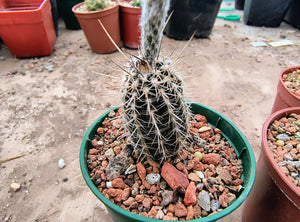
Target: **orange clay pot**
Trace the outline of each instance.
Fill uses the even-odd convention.
[[[268,144],[267,135],[268,128],[272,122],[292,113],[300,114],[300,107],[294,107],[281,110],[274,113],[267,119],[263,126],[262,133],[262,147],[257,166],[257,172],[254,186],[252,191],[244,203],[242,217],[242,222],[272,222],[279,221],[277,222],[299,221],[300,217],[300,188],[295,185],[284,173],[280,168],[274,159],[273,154]]]
[[[78,20],[88,42],[90,47],[93,52],[102,54],[106,53],[110,53],[116,51],[117,49],[106,34],[104,30],[101,26],[98,20],[100,20],[116,44],[119,46],[121,45],[120,31],[119,20],[119,5],[117,4],[110,8],[106,8],[100,11],[86,12],[78,12],[77,9],[78,8],[85,3],[83,2],[75,5],[72,10]]]

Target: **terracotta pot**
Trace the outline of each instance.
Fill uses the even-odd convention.
[[[280,168],[274,159],[273,154],[268,144],[267,137],[267,130],[272,122],[288,115],[293,112],[299,114],[300,112],[300,107],[294,107],[281,110],[274,113],[267,119],[263,126],[262,133],[262,148],[257,165],[257,174],[253,189],[249,196],[246,200],[244,204],[242,217],[244,222],[250,222],[254,221],[257,222],[292,221],[299,221],[300,215],[300,188],[295,185],[284,173]]]
[[[52,53],[56,40],[56,36],[52,16],[50,0],[37,0],[33,1],[23,0],[0,0],[0,34],[3,41],[13,56],[20,58],[26,57],[47,56]]]
[[[100,11],[86,12],[78,12],[77,9],[78,8],[85,3],[83,2],[73,6],[72,10],[78,20],[88,42],[93,52],[98,53],[108,53],[113,52],[117,50],[116,48],[110,40],[101,26],[98,20],[100,20],[112,38],[119,47],[121,44],[120,34],[119,17],[119,6],[117,3],[114,7],[104,9]]]
[[[123,42],[124,46],[131,48],[136,49],[140,47],[140,43],[141,29],[139,25],[140,21],[141,13],[141,8],[122,5],[120,5],[121,19],[121,26]]]
[[[300,98],[298,97],[289,90],[284,83],[282,76],[285,74],[290,73],[298,69],[300,69],[300,66],[296,66],[294,67],[290,67],[286,69],[283,70],[279,75],[279,80],[277,88],[277,94],[273,105],[272,112],[273,113],[281,109],[287,108],[290,107],[296,107],[300,106]]]

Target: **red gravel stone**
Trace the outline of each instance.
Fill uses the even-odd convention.
[[[142,179],[142,180],[146,178],[146,170],[142,163],[140,162],[139,161],[136,165],[138,176],[139,174],[140,179]]]
[[[156,216],[158,212],[156,208],[155,207],[154,205],[148,213],[148,217],[151,218],[156,218]]]
[[[163,217],[163,220],[169,220],[169,221],[173,220],[173,213],[169,212]]]
[[[184,193],[189,184],[189,182],[186,176],[186,175],[179,171],[172,165],[166,162],[165,162],[162,168],[161,176],[163,177],[170,187],[174,190],[176,190],[182,193]]]
[[[189,175],[188,173],[188,179],[192,181],[199,182],[202,180],[199,178],[198,174],[194,173],[190,173]]]
[[[204,164],[200,162],[200,163],[195,164],[193,168],[193,170],[200,171],[204,171]]]
[[[219,154],[211,153],[209,154],[204,154],[202,158],[202,162],[208,164],[212,164],[216,166],[221,162],[222,158]]]
[[[197,204],[195,204],[193,208],[194,208],[194,216],[195,218],[199,218],[201,215],[201,207]]]
[[[97,132],[100,136],[100,134],[104,134],[105,131],[103,127],[99,127],[97,130]]]
[[[206,117],[202,115],[198,114],[197,114],[193,117],[199,122],[201,122],[206,123],[207,121]]]
[[[182,162],[178,162],[176,165],[176,168],[181,171],[183,171],[184,167],[183,163]]]
[[[93,148],[89,150],[89,155],[97,155],[99,152],[100,151],[94,148]]]
[[[187,209],[187,213],[186,220],[192,220],[194,217],[194,210],[193,206],[188,206]]]
[[[122,200],[127,200],[130,195],[131,191],[131,188],[125,188],[123,191],[122,196]]]
[[[136,194],[135,200],[140,203],[142,203],[144,199],[144,195],[140,194],[138,194],[137,196]]]
[[[156,185],[152,185],[149,190],[148,193],[150,194],[154,194],[156,191]]]
[[[193,158],[192,160],[190,160],[188,161],[188,165],[186,167],[187,171],[188,170],[194,169],[193,168],[195,164],[195,162]]]
[[[110,120],[104,120],[102,123],[103,128],[109,128],[107,127],[111,126],[111,124],[112,124]]]
[[[109,188],[108,190],[107,188],[107,194],[114,198],[115,202],[121,202],[122,198],[123,191],[120,189]]]
[[[197,201],[196,192],[196,187],[194,182],[191,182],[187,188],[186,192],[185,193],[184,202],[186,206],[194,205]]]
[[[143,184],[145,188],[149,190],[151,187],[151,185],[144,179],[142,179],[142,184]]]
[[[174,213],[175,212],[175,208],[174,204],[169,204],[168,209],[167,207],[168,212]]]
[[[188,156],[188,151],[183,149],[180,155],[183,160],[186,160]]]
[[[129,206],[133,203],[136,202],[134,198],[133,197],[129,197],[126,201],[123,202],[124,205],[128,207]]]
[[[150,198],[147,197],[143,199],[145,200],[142,201],[143,206],[148,209],[151,207],[151,202],[152,202]]]
[[[113,180],[112,183],[112,187],[116,188],[123,189],[125,188],[125,184],[122,178],[117,178]]]
[[[187,216],[187,210],[184,204],[180,203],[177,203],[175,206],[175,216],[179,217],[183,217]]]

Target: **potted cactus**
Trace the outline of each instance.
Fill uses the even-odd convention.
[[[128,47],[129,48],[136,49],[140,47],[140,40],[141,30],[139,25],[140,21],[141,13],[141,4],[140,0],[131,0],[129,1],[121,1],[120,4],[121,29],[121,34],[124,46]]]
[[[113,44],[105,33],[103,29],[99,24],[99,19],[103,24],[104,26],[110,34],[115,43],[120,47],[121,41],[120,37],[119,16],[119,6],[116,2],[105,0],[86,0],[83,2],[75,5],[72,10],[78,20],[78,21],[93,52],[98,53],[109,53],[117,50],[114,44]]]
[[[103,114],[87,131],[81,146],[80,155],[80,164],[83,176],[90,189],[106,206],[114,221],[156,221],[160,219],[167,220],[195,220],[202,221],[201,217],[207,216],[207,221],[214,221],[230,213],[242,203],[249,193],[254,182],[255,174],[255,162],[253,153],[246,139],[238,129],[225,117],[209,108],[195,103],[188,104],[184,97],[182,81],[172,69],[172,63],[159,55],[163,29],[169,4],[167,0],[144,0],[142,4],[141,31],[141,56],[132,56],[124,69],[125,73],[122,105],[112,109]]]

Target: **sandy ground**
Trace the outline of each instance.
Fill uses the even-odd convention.
[[[78,158],[81,141],[87,128],[109,107],[120,105],[119,87],[122,81],[118,78],[110,78],[100,74],[121,77],[121,73],[111,61],[124,64],[125,59],[117,52],[105,55],[96,54],[91,51],[81,30],[76,31],[66,30],[64,24],[60,21],[58,38],[51,56],[39,58],[19,59],[12,57],[5,45],[1,44],[0,59],[0,159],[25,153],[23,157],[5,162],[0,164],[0,221],[46,222],[71,221],[111,222],[110,217],[102,203],[96,199],[86,185],[81,175]],[[241,22],[226,21],[217,19],[210,39],[195,39],[188,45],[176,67],[184,79],[187,98],[210,107],[220,112],[236,124],[248,139],[257,158],[260,151],[260,136],[262,124],[270,113],[275,96],[279,72],[286,67],[299,65],[300,45],[299,31],[284,23],[279,28],[267,28],[246,26]],[[177,41],[164,37],[162,54],[168,56],[174,49],[173,60],[187,42]],[[274,48],[270,46],[264,47],[254,47],[250,43],[254,41],[276,41],[281,39],[280,32],[295,45]],[[241,221],[241,207],[232,214],[220,220],[224,222]],[[18,192],[11,191],[10,185],[14,182],[21,183],[21,188]],[[60,170],[57,163],[60,158],[65,159],[66,167]]]

